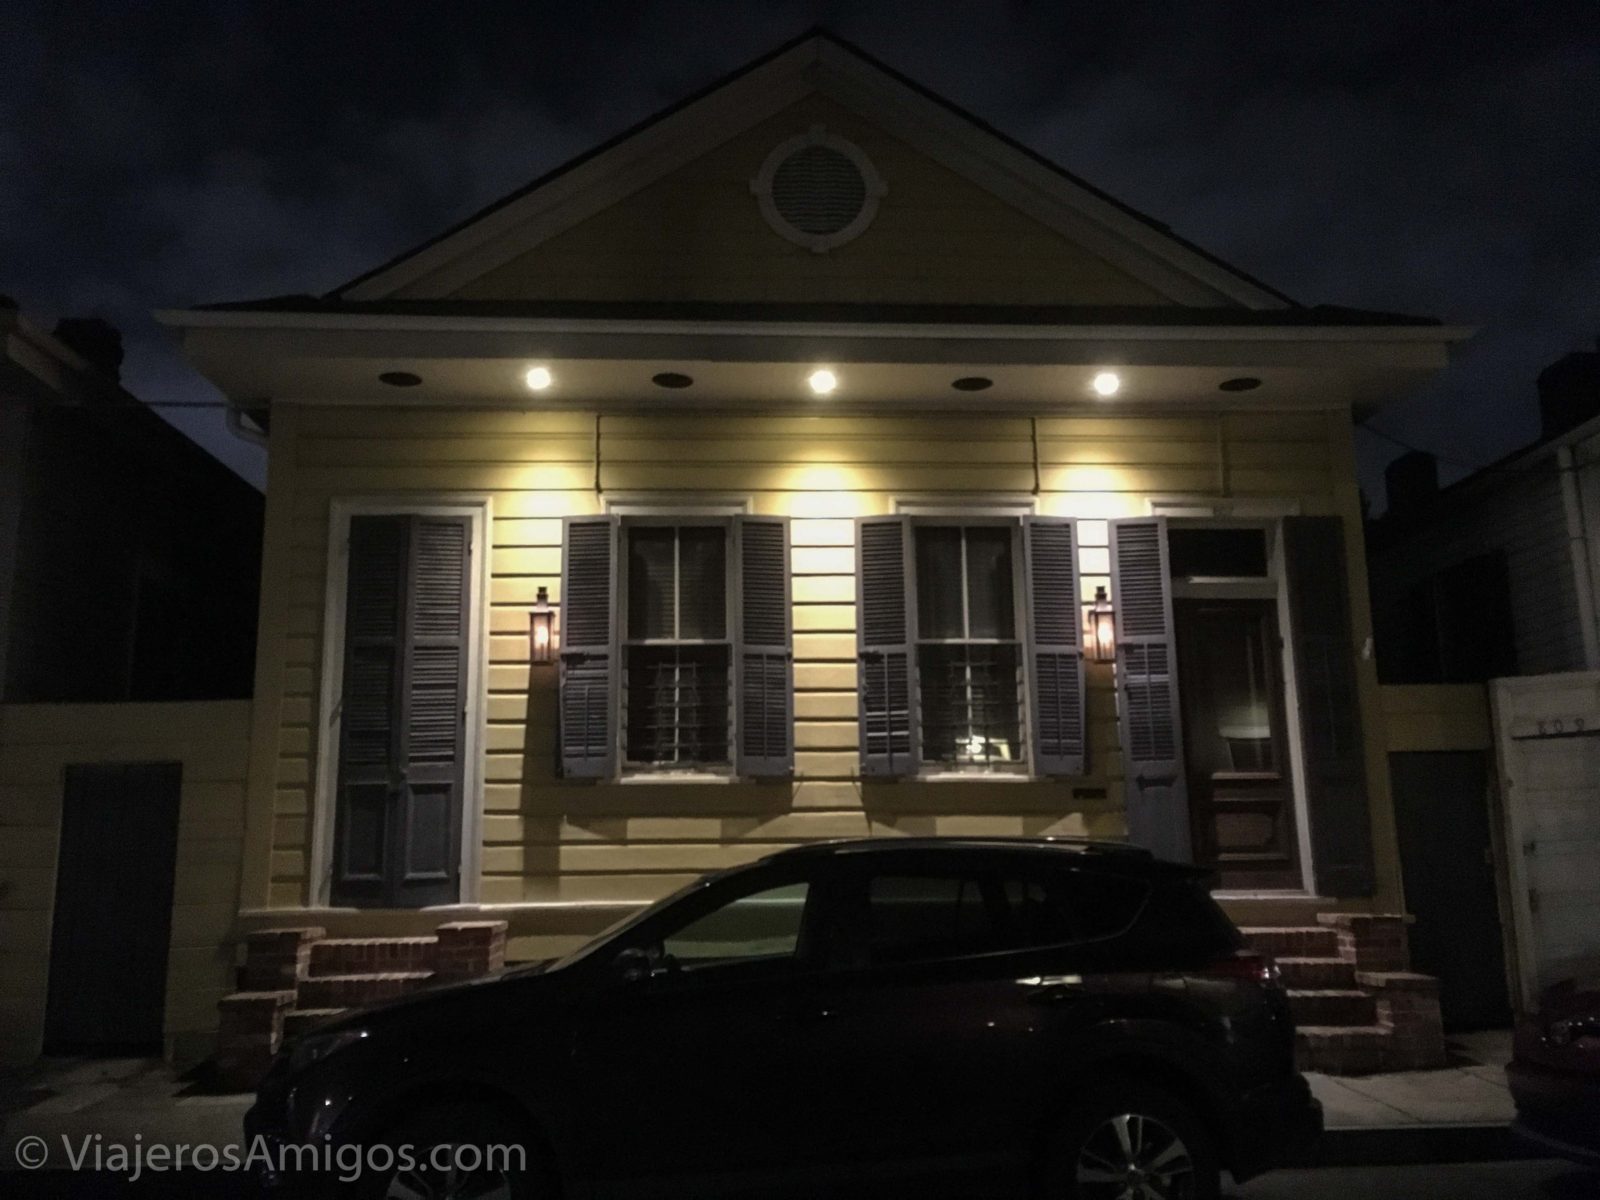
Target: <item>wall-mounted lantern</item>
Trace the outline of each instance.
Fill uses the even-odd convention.
[[[536,664],[549,664],[552,660],[554,636],[553,627],[553,614],[548,598],[548,587],[540,586],[537,590],[535,604],[530,615],[530,660]]]
[[[1090,609],[1090,627],[1089,656],[1092,661],[1103,663],[1114,661],[1116,652],[1114,617],[1113,607],[1107,596],[1105,585],[1096,587],[1095,597]]]

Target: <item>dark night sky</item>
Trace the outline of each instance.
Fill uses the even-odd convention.
[[[1533,376],[1563,351],[1593,347],[1600,318],[1600,3],[1419,4],[1275,0],[1271,3],[662,3],[262,3],[8,0],[0,24],[0,288],[37,319],[98,313],[123,326],[129,343],[125,382],[148,401],[216,399],[148,315],[153,307],[330,288],[813,24],[823,24],[1175,230],[1302,300],[1428,314],[1484,329],[1453,369],[1377,416],[1383,430],[1465,464],[1486,462],[1536,435]],[[170,417],[249,478],[262,479],[261,454],[225,435],[215,409],[169,412]],[[1395,446],[1366,432],[1358,440],[1369,485]]]

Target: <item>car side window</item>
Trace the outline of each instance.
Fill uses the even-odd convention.
[[[1004,947],[1003,936],[985,892],[983,881],[976,875],[927,873],[881,874],[868,880],[866,956],[874,964],[908,962],[982,953]]]
[[[1021,948],[1099,941],[1125,931],[1136,918],[1149,892],[1146,883],[1118,876],[1070,870],[1050,870],[1009,875],[1000,885],[1005,898],[1011,944]]]
[[[804,880],[740,895],[662,936],[661,948],[666,965],[692,969],[718,964],[792,958],[797,954],[811,888]]]

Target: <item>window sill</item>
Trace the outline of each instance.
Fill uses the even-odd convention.
[[[616,782],[625,785],[674,784],[731,784],[739,782],[738,778],[730,774],[711,772],[638,772],[621,775]]]
[[[946,782],[975,782],[1026,783],[1031,781],[1031,776],[1022,772],[1003,772],[946,770],[920,773],[914,777],[917,782],[941,783]]]

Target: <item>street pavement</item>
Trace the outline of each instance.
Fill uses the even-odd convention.
[[[1223,1189],[1226,1200],[1596,1200],[1600,1195],[1600,1175],[1547,1159],[1505,1162],[1395,1167],[1328,1168],[1275,1172],[1245,1185]],[[241,1178],[215,1175],[169,1175],[132,1184],[101,1176],[48,1171],[31,1174],[16,1172],[0,1173],[0,1196],[24,1200],[241,1200],[257,1195]]]

